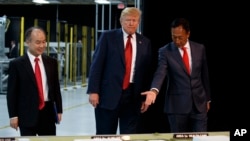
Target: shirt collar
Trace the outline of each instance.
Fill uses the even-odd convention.
[[[27,53],[27,54],[31,61],[31,62],[35,62],[34,61],[36,57],[37,56],[32,55],[28,50]],[[41,55],[38,56],[39,60],[42,60]]]
[[[122,29],[123,34],[123,38],[126,39],[127,38],[129,34],[128,34]],[[135,38],[135,33],[131,35],[134,40]]]

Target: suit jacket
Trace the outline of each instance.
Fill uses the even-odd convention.
[[[210,97],[208,69],[207,64],[205,49],[204,45],[190,41],[189,40],[191,50],[192,62],[191,71],[191,75],[189,76],[186,70],[183,62],[182,57],[178,49],[173,42],[166,45],[159,49],[158,67],[155,74],[151,87],[160,89],[165,78],[166,78],[167,82],[165,99],[165,104],[164,111],[167,113],[179,113],[179,114],[191,112],[193,104],[199,112],[206,112],[207,107],[207,102],[210,101]]]
[[[110,109],[114,109],[119,102],[122,93],[122,89],[123,79],[125,72],[125,65],[124,44],[122,28],[109,31],[103,32],[96,46],[95,53],[94,51],[93,59],[90,70],[87,93],[98,93],[100,98],[99,102],[99,106],[103,108]],[[141,105],[141,97],[140,93],[149,89],[151,78],[150,80],[151,57],[151,44],[149,39],[137,33],[136,34],[136,39],[137,49],[135,66],[134,73],[134,78],[135,98]]]
[[[35,76],[33,69],[27,54],[10,61],[9,66],[9,71],[7,91],[7,103],[8,107],[9,117],[18,117],[19,121],[19,125],[25,126],[27,127],[35,125],[38,119],[38,112],[39,114],[38,105],[39,105],[38,90],[36,83]],[[42,58],[44,65],[47,78],[48,88],[48,97],[50,101],[56,103],[57,111],[58,113],[62,113],[62,101],[58,76],[58,69],[57,60],[45,55],[42,55]]]
[[[9,58],[14,58],[18,57],[18,46],[15,46],[15,47],[11,49],[9,54]]]

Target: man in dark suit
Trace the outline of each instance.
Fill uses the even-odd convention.
[[[51,135],[56,135],[56,129],[55,122],[60,122],[62,114],[62,101],[58,76],[58,64],[56,60],[44,54],[43,53],[46,48],[46,36],[45,32],[42,28],[38,27],[31,27],[25,32],[26,43],[28,47],[27,53],[20,57],[10,61],[9,66],[9,70],[7,94],[7,103],[10,121],[10,126],[17,130],[19,126],[21,136]],[[35,70],[35,58],[40,58],[39,64],[41,73],[42,81],[43,99],[42,103],[46,103],[41,110],[39,107],[39,102],[38,87],[36,83]]]
[[[18,46],[16,45],[16,41],[14,40],[11,41],[11,46],[9,54],[9,58],[14,58],[18,57]]]
[[[210,89],[209,82],[208,69],[205,49],[204,45],[194,42],[189,40],[190,32],[189,22],[185,19],[179,18],[173,21],[171,25],[171,30],[172,38],[173,42],[167,44],[159,49],[158,67],[154,75],[154,78],[151,85],[151,91],[144,92],[143,94],[158,93],[163,83],[165,78],[167,79],[167,88],[165,98],[165,104],[164,111],[167,113],[170,126],[171,132],[201,132],[207,130],[207,112],[210,107]],[[186,47],[188,57],[187,62],[187,69],[182,59],[184,52],[181,47]]]
[[[120,134],[129,134],[136,133],[136,130],[140,114],[146,111],[149,105],[145,105],[144,100],[146,99],[140,93],[150,88],[150,83],[151,81],[150,76],[151,60],[151,44],[149,39],[135,32],[140,22],[141,11],[139,9],[132,7],[127,7],[121,12],[120,21],[122,28],[103,32],[98,42],[94,53],[89,76],[87,94],[89,94],[89,102],[95,107],[96,129],[96,134],[117,134],[118,122],[119,124]],[[125,46],[128,39],[128,35],[131,35],[132,51],[132,65],[130,71],[129,87],[123,87],[123,82],[126,71]],[[155,94],[150,94],[145,97],[149,101],[153,101],[156,96]]]

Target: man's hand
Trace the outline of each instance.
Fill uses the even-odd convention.
[[[145,105],[145,102],[142,102],[141,109],[141,113],[142,113],[146,112],[149,106],[150,105]]]
[[[156,98],[157,94],[155,91],[149,90],[151,91],[142,92],[141,95],[146,95],[145,105],[151,106],[150,105],[154,103],[155,103]]]
[[[212,101],[208,101],[207,104],[207,113],[210,109],[210,102]]]
[[[18,130],[18,118],[16,116],[15,118],[11,118],[10,121],[10,126],[15,129]]]
[[[57,117],[58,115],[58,122],[60,123],[62,119],[62,113],[58,113]]]
[[[99,103],[99,95],[96,93],[92,93],[90,94],[89,95],[89,102],[92,106],[93,105],[94,108],[96,108],[96,107]]]

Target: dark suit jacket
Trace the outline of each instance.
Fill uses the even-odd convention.
[[[123,34],[122,29],[114,29],[116,30],[107,31],[102,34],[97,44],[93,58],[90,70],[87,93],[98,93],[100,98],[99,105],[100,107],[108,109],[114,109],[117,105],[120,99],[122,92],[122,87],[123,79],[125,72],[125,64],[124,45]],[[135,94],[135,99],[137,99],[138,103],[141,103],[140,97],[141,99],[140,93],[149,89],[151,79],[150,78],[151,58],[151,45],[150,40],[140,34],[136,33],[137,50],[135,66],[134,73],[134,78]]]
[[[19,125],[25,126],[26,127],[33,126],[36,124],[38,117],[38,102],[39,104],[38,97],[38,89],[36,84],[35,75],[31,64],[27,54],[24,55],[9,62],[9,73],[7,91],[7,103],[8,107],[9,117],[18,117],[19,121]],[[42,55],[44,65],[47,78],[49,92],[48,90],[48,97],[50,101],[56,103],[58,113],[62,113],[62,101],[58,76],[58,69],[57,60],[54,59],[45,55]]]
[[[186,70],[180,53],[177,47],[172,42],[159,49],[158,67],[156,71],[151,87],[157,88],[160,90],[162,84],[165,78],[167,79],[167,88],[165,98],[165,104],[164,111],[167,113],[188,113],[192,111],[193,102],[199,112],[206,112],[206,105],[209,100],[210,102],[210,97],[208,69],[207,64],[205,49],[204,45],[189,41],[191,50],[192,61],[191,72],[191,76],[189,76]]]
[[[10,58],[14,58],[18,57],[18,46],[15,46],[14,48],[10,50],[9,57]]]

